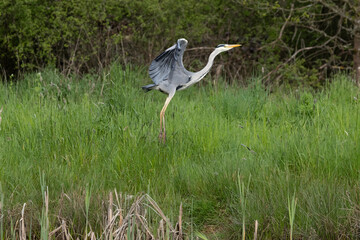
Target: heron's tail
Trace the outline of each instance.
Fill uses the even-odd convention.
[[[148,84],[150,85],[142,86],[142,89],[146,92],[147,92],[154,89],[157,85],[155,84]]]

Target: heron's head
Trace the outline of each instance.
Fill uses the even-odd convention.
[[[236,47],[240,47],[242,45],[240,44],[220,44],[215,48],[222,52],[225,51],[227,51],[231,49]]]
[[[181,38],[177,40],[177,42],[178,48],[183,49],[184,47],[184,50],[188,42],[185,38]]]

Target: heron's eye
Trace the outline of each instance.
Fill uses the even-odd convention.
[[[226,46],[224,44],[219,44],[216,48],[222,47]]]

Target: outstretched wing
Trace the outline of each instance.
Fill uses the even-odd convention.
[[[187,45],[187,40],[182,38],[183,39],[178,39],[176,44],[167,49],[153,60],[149,68],[149,74],[154,83],[158,85],[163,81],[169,79],[169,77],[172,72],[176,67],[177,63],[182,69],[184,69],[182,61],[182,58]]]

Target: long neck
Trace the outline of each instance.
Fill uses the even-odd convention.
[[[215,49],[210,55],[207,63],[205,67],[201,70],[195,73],[194,74],[193,78],[195,83],[201,80],[210,70],[213,64],[215,57],[222,51],[220,51],[217,49]]]

